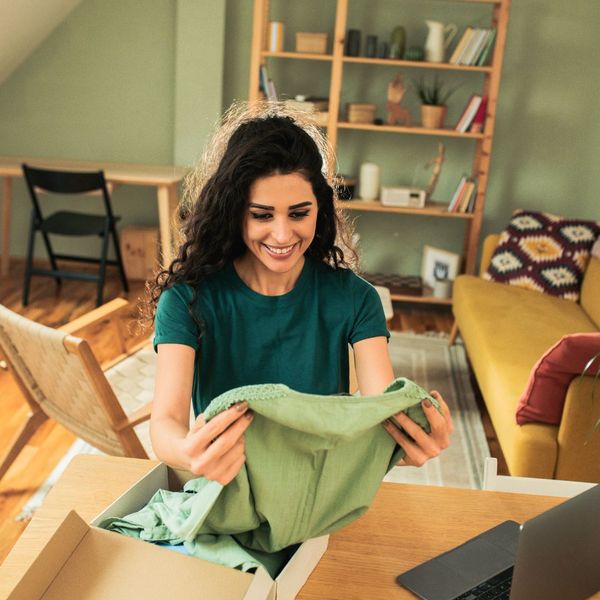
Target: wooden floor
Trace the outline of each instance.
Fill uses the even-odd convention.
[[[74,436],[59,425],[50,420],[41,427],[0,482],[0,563],[5,558],[27,523],[17,522],[15,518],[31,495],[44,481],[74,440]],[[0,303],[29,318],[52,327],[58,327],[95,308],[95,284],[66,280],[58,290],[53,280],[38,277],[33,279],[29,307],[22,307],[21,299],[23,264],[13,260],[8,278],[0,278]],[[449,333],[453,322],[450,307],[395,303],[391,329],[399,331],[413,331],[417,333],[434,332]],[[9,373],[0,367],[0,456],[8,448],[9,442],[27,416],[27,406]],[[143,283],[134,281],[128,294],[123,293],[118,280],[114,275],[109,275],[105,289],[105,302],[121,295],[134,304],[143,294]],[[479,397],[483,423],[491,452],[499,460],[499,473],[506,474],[507,470],[487,413]],[[98,341],[92,339],[91,343],[96,348]]]

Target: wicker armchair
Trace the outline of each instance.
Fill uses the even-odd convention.
[[[12,373],[30,408],[29,417],[0,459],[0,479],[38,428],[48,417],[53,419],[81,438],[109,455],[142,458],[154,458],[149,439],[148,420],[150,416],[155,357],[147,339],[127,350],[119,315],[128,304],[124,299],[116,299],[96,309],[58,330],[36,323],[0,305],[0,349]],[[111,368],[103,370],[87,341],[72,334],[93,325],[111,328],[111,345],[118,346],[119,356],[110,362]]]

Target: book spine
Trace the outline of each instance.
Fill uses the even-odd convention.
[[[483,131],[487,114],[487,106],[488,100],[487,95],[481,98],[481,102],[473,119],[469,130],[474,133],[479,133]]]
[[[465,30],[462,36],[456,46],[449,60],[449,63],[454,64],[458,64],[457,62],[472,33],[473,28],[469,26]]]
[[[459,198],[461,193],[462,192],[467,178],[464,174],[460,179],[456,189],[450,202],[448,206],[448,212],[454,212]]]
[[[483,66],[487,64],[488,60],[492,53],[492,50],[494,46],[494,42],[496,37],[497,29],[493,28],[484,49],[481,54],[477,62],[477,66]]]

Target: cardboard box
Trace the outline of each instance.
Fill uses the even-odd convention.
[[[133,226],[128,226],[123,228],[120,234],[120,242],[121,250],[126,276],[130,280],[141,280],[145,281],[153,277],[158,267],[159,237],[158,228]]]
[[[220,600],[292,600],[299,591],[327,548],[329,536],[323,536],[304,542],[274,581],[264,569],[260,568],[254,573],[248,573],[178,553],[163,547],[98,528],[99,523],[108,517],[122,517],[144,507],[158,488],[179,490],[186,481],[195,476],[188,472],[174,469],[160,463],[101,513],[88,525],[73,510],[68,514],[11,594],[8,600],[129,600],[133,598],[167,598],[171,600],[201,598]]]

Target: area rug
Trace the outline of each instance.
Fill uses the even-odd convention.
[[[385,477],[384,481],[430,485],[440,485],[452,487],[481,488],[484,461],[490,453],[471,384],[464,346],[459,342],[449,348],[447,339],[437,336],[429,336],[393,332],[390,340],[389,349],[395,376],[403,376],[411,379],[429,391],[436,390],[440,392],[450,408],[455,429],[449,447],[438,457],[429,461],[422,468],[408,467],[396,467]]]
[[[389,350],[395,375],[409,378],[428,390],[438,390],[449,406],[455,427],[450,446],[438,457],[429,461],[422,468],[408,467],[396,467],[383,479],[390,482],[474,488],[481,488],[484,460],[490,454],[471,384],[464,348],[460,342],[449,348],[445,337],[393,332],[389,344]],[[82,440],[77,440],[55,468],[44,483],[27,502],[16,520],[30,519],[75,454],[103,454]]]

